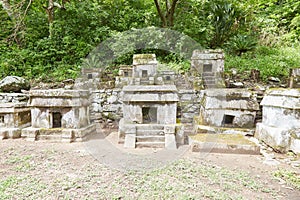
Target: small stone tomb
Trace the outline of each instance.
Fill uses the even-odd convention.
[[[133,78],[132,73],[133,75],[133,70],[132,66],[128,66],[122,65],[124,66],[120,66],[119,71],[119,76],[116,77],[115,85],[120,88],[124,86],[125,85],[127,85],[132,84]]]
[[[267,91],[261,103],[263,107],[263,114],[262,123],[258,123],[256,129],[255,137],[264,142],[271,147],[276,150],[280,152],[286,152],[290,150],[294,151],[296,153],[300,153],[300,89],[272,89]]]
[[[58,89],[54,90],[30,90],[30,98],[29,105],[31,109],[31,126],[22,130],[22,136],[30,140],[47,139],[59,141],[65,141],[69,142],[76,141],[80,141],[85,138],[88,134],[95,132],[95,124],[90,124],[89,113],[89,92],[82,90],[67,90]]]
[[[133,72],[134,84],[137,85],[152,85],[155,83],[155,79],[157,75],[157,66],[158,62],[157,62],[155,54],[135,54],[133,57]]]
[[[82,74],[82,78],[87,79],[97,79],[95,78],[101,79],[102,71],[103,71],[102,68],[82,68],[81,73]]]
[[[123,119],[121,119],[119,126],[119,135],[120,139],[125,138],[124,146],[128,148],[134,148],[138,146],[164,147],[170,149],[176,149],[176,140],[175,135],[176,123],[177,103],[178,99],[177,90],[174,85],[150,85],[140,86],[131,85],[123,87]]]
[[[27,106],[27,103],[3,103],[1,104],[0,105],[0,139],[13,138],[20,138],[21,136],[21,131],[22,129],[30,126],[30,120],[31,122],[30,115],[30,110]]]
[[[193,53],[191,60],[191,71],[192,75],[196,77],[200,75],[202,77],[202,81],[205,88],[215,88],[224,87],[224,83],[222,79],[222,75],[224,70],[224,53],[220,50],[194,50]]]
[[[195,118],[195,122],[196,128],[200,132],[204,133],[208,131],[216,132],[220,131],[224,133],[235,133],[235,132],[244,134],[253,135],[254,131],[256,112],[259,111],[259,104],[257,103],[255,95],[249,91],[244,89],[211,89],[204,91],[202,99],[200,101],[201,103],[200,114],[199,118]]]

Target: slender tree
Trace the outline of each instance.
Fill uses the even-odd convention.
[[[174,16],[177,4],[179,3],[179,0],[165,0],[165,1],[163,4],[162,2],[158,0],[154,0],[155,5],[159,16],[162,22],[162,27],[166,28],[167,27],[173,27],[174,25]],[[165,6],[165,10],[164,11],[163,6]]]

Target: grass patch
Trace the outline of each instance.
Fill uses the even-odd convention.
[[[281,169],[276,171],[273,174],[275,177],[283,179],[287,184],[299,190],[300,190],[300,174],[292,171]]]

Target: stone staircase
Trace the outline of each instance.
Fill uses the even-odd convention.
[[[215,88],[216,86],[216,78],[217,80],[215,73],[213,72],[203,72],[202,75],[203,80],[205,88]]]
[[[148,124],[146,125],[137,126],[136,135],[136,147],[145,147],[160,148],[164,148],[165,146],[165,141],[164,126],[162,125],[155,124],[155,125]]]

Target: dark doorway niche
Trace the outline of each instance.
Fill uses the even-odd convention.
[[[157,108],[155,107],[143,107],[142,110],[143,118],[143,122],[144,124],[157,123]]]
[[[62,116],[60,112],[53,112],[52,116],[53,118],[53,128],[61,128],[61,122]]]
[[[142,70],[142,77],[147,77],[148,75],[148,74],[147,70]]]
[[[166,76],[166,80],[168,81],[172,79],[171,78],[170,76]]]
[[[204,64],[203,67],[203,72],[212,72],[212,64]]]
[[[223,125],[228,126],[232,126],[233,125],[233,121],[235,117],[236,116],[230,115],[224,115],[223,120]]]
[[[129,74],[126,70],[124,73],[124,77],[128,77],[129,75]]]
[[[88,74],[88,79],[92,79],[93,77],[93,75],[92,74]]]
[[[2,115],[0,115],[0,123],[4,123],[4,116]]]

